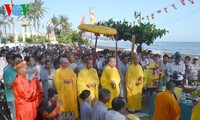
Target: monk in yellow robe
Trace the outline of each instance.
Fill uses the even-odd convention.
[[[98,90],[99,80],[98,75],[96,69],[93,68],[93,60],[91,59],[87,59],[86,64],[86,68],[82,69],[79,74],[78,76],[77,85],[78,91],[78,95],[80,95],[81,94],[83,90],[88,90],[90,91],[91,99],[92,100],[96,99],[97,101],[98,99]]]
[[[67,58],[62,58],[61,62],[61,66],[60,68],[56,70],[54,77],[54,84],[56,89],[58,93],[58,100],[61,100],[62,102],[61,107],[60,105],[60,110],[62,113],[66,113],[73,112],[75,116],[75,118],[78,118],[78,109],[77,105],[78,103],[77,98],[78,100],[77,89],[77,79],[76,75],[72,69],[70,68],[69,67],[69,62]]]
[[[126,81],[127,97],[127,107],[129,111],[141,110],[142,93],[143,83],[143,71],[141,65],[139,65],[139,63],[140,59],[138,55],[134,55],[133,60],[133,62],[128,69],[126,75]]]
[[[181,110],[179,106],[178,102],[172,94],[175,88],[176,84],[174,82],[170,81],[169,81],[166,86],[166,90],[163,92],[157,94],[154,102],[155,109],[154,113],[153,118],[152,120],[179,120],[181,115]]]
[[[200,108],[200,101],[193,110],[192,113],[191,120],[200,120],[200,114],[199,116]]]
[[[111,94],[110,101],[107,103],[106,104],[107,108],[111,108],[112,106],[111,107],[111,103],[113,99],[113,98],[118,97],[120,93],[119,82],[120,84],[120,76],[118,71],[116,67],[116,59],[114,57],[110,57],[109,60],[108,66],[103,70],[101,78],[101,82],[102,88],[107,89],[111,92]]]

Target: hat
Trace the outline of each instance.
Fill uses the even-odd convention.
[[[199,59],[196,55],[193,59],[194,60],[198,60]]]

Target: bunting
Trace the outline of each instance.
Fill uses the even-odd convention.
[[[166,6],[164,9],[166,13],[168,13],[167,8]]]
[[[149,20],[149,16],[145,16],[147,17],[147,20]]]
[[[181,0],[182,5],[185,5],[185,1],[183,0]]]
[[[151,14],[152,19],[154,19],[154,13]]]
[[[157,12],[158,14],[161,13],[161,10],[158,10]]]
[[[143,20],[146,18],[142,17],[142,21]]]
[[[191,4],[194,4],[194,0],[189,0]]]
[[[177,9],[176,5],[174,4],[170,5],[175,9]]]
[[[147,21],[148,20],[149,20],[151,16],[151,19],[155,19],[155,13],[151,13],[151,14],[146,16]],[[185,6],[186,5],[185,0],[179,0],[179,4],[180,3]],[[166,14],[167,12],[168,14],[168,7],[170,6],[167,6],[163,8]],[[174,3],[170,5],[175,9],[177,9],[177,5],[176,7],[177,2],[176,4]],[[194,4],[194,0],[187,0],[192,4]],[[161,9],[159,10],[157,10],[156,13],[159,14],[161,13]],[[146,18],[144,17],[142,17],[142,21],[143,20]],[[137,22],[140,23],[140,21]]]

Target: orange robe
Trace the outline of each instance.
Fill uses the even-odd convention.
[[[166,90],[165,91],[157,94],[155,101],[155,109],[154,113],[153,118],[152,120],[179,120],[181,115],[181,110],[179,106],[178,102],[175,98],[170,92],[171,91]]]
[[[25,76],[17,76],[14,82],[13,88],[14,94],[15,103],[16,109],[16,120],[34,120],[37,116],[37,108],[39,105],[42,99],[43,94],[42,89],[39,82],[37,78],[35,76],[29,83]]]

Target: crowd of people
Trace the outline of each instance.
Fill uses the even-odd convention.
[[[94,49],[90,49],[80,46],[74,47],[63,45],[54,45],[48,44],[47,46],[43,45],[37,46],[34,45],[23,49],[17,46],[12,48],[6,47],[1,49],[1,56],[0,60],[1,64],[0,69],[0,78],[5,90],[5,97],[11,114],[12,120],[74,120],[122,120],[129,119],[138,120],[139,118],[133,115],[127,115],[127,113],[134,113],[142,111],[142,92],[144,84],[145,70],[155,69],[161,71],[165,74],[166,90],[156,98],[157,104],[155,104],[156,111],[153,117],[154,120],[158,120],[162,119],[159,112],[170,109],[165,115],[173,119],[178,120],[181,115],[177,100],[169,95],[172,94],[175,86],[180,86],[184,84],[192,84],[198,80],[198,73],[200,69],[198,62],[198,57],[194,57],[192,62],[190,64],[190,57],[186,56],[183,60],[179,52],[170,57],[166,54],[162,56],[158,54],[153,54],[151,50],[144,54],[135,54],[131,59],[130,53],[124,52],[117,52],[106,49],[95,54]],[[172,101],[174,102],[162,106],[158,104],[165,101],[167,102]],[[167,97],[170,99],[164,100],[163,98]],[[174,111],[177,113],[172,114]]]

